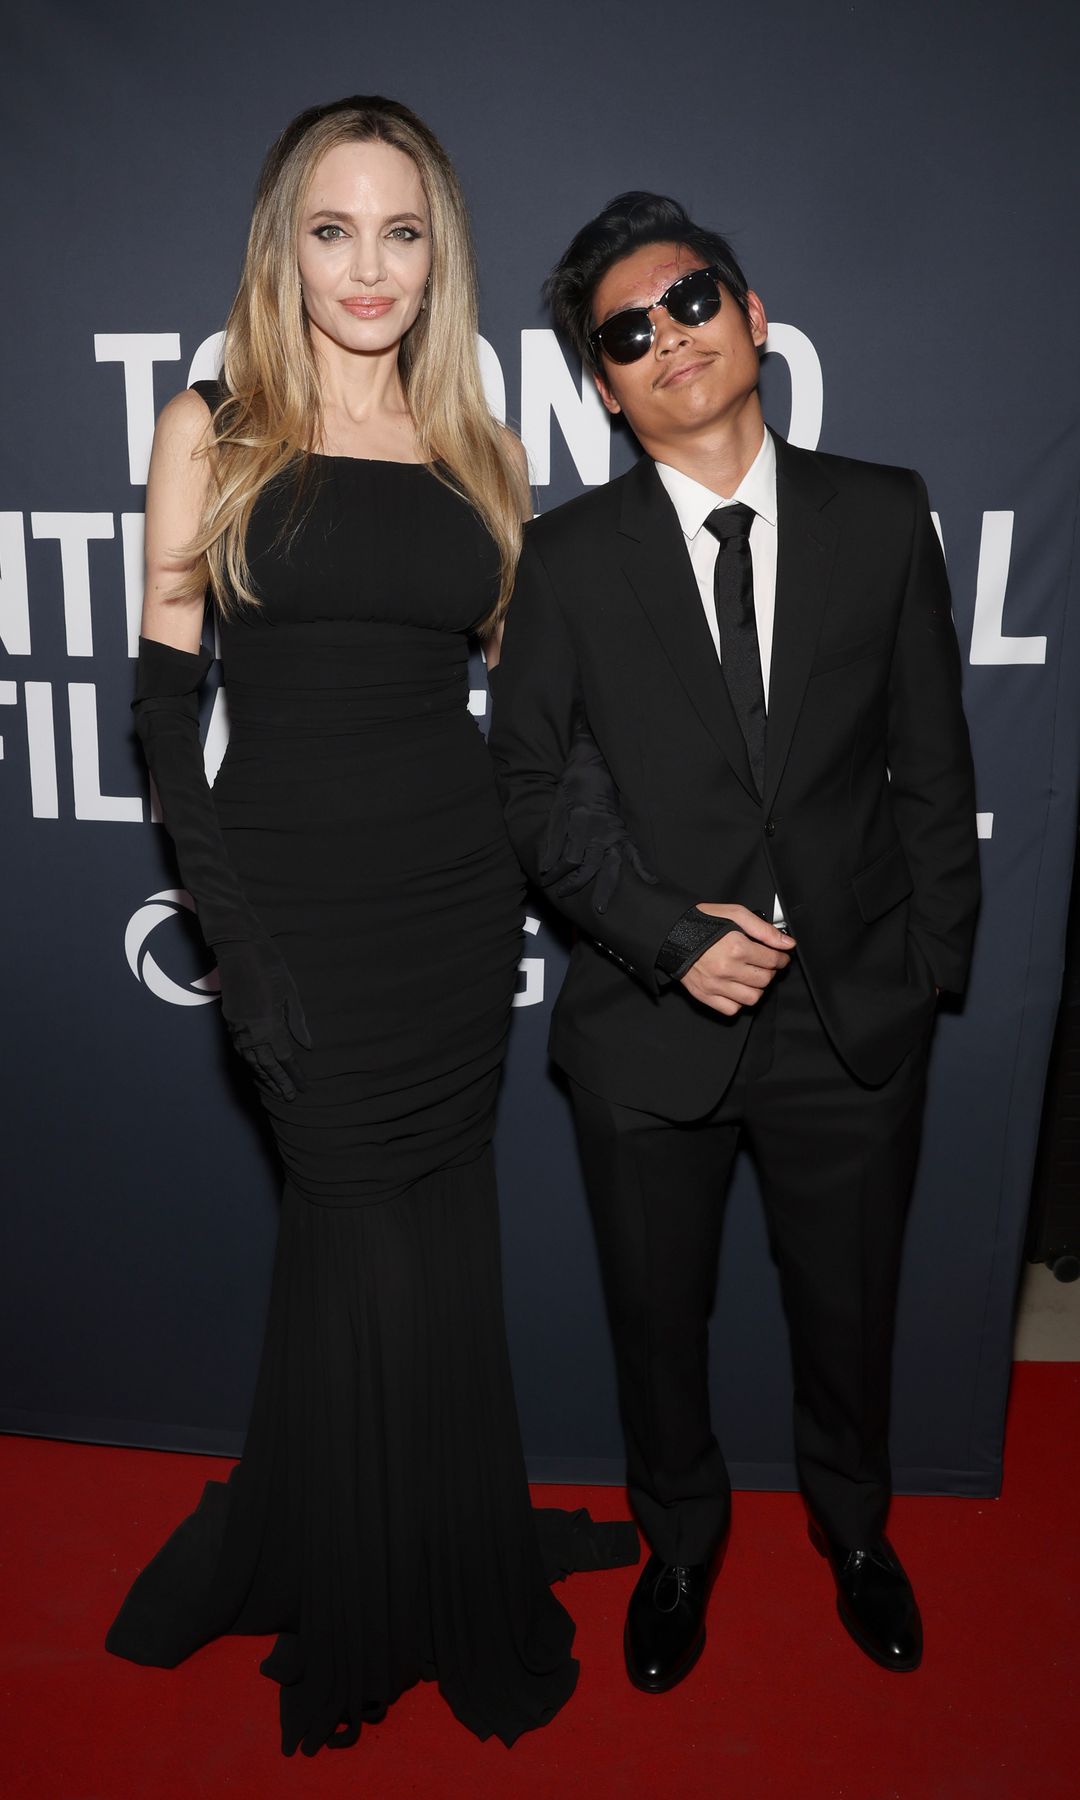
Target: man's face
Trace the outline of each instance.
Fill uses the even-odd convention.
[[[746,314],[725,287],[721,288],[722,303],[718,314],[701,326],[682,326],[654,303],[677,278],[708,264],[688,247],[671,242],[643,245],[613,265],[598,284],[593,301],[594,327],[627,308],[648,307],[656,333],[645,355],[631,364],[617,364],[601,354],[601,373],[596,378],[602,401],[611,413],[623,412],[642,444],[667,442],[736,415],[757,386],[759,375],[758,348],[767,337],[767,321],[759,298],[750,292]]]

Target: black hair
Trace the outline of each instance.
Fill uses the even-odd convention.
[[[592,305],[596,289],[610,268],[642,245],[663,241],[684,245],[720,270],[721,279],[745,314],[747,310],[748,285],[729,242],[717,232],[697,225],[675,199],[645,191],[633,190],[616,196],[592,219],[579,230],[545,282],[543,292],[557,323],[590,368],[599,372],[599,365],[588,340],[594,325]]]

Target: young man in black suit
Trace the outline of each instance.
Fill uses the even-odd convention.
[[[642,193],[622,195],[578,233],[547,284],[556,319],[592,369],[605,407],[626,417],[646,454],[630,473],[530,524],[505,634],[492,736],[511,836],[528,874],[550,888],[580,932],[552,1024],[551,1053],[569,1077],[616,1351],[631,1496],[652,1551],[629,1605],[625,1642],[630,1679],[649,1692],[674,1686],[700,1655],[710,1580],[730,1517],[730,1483],[708,1414],[707,1320],[715,1289],[722,1198],[740,1134],[756,1158],[792,1341],[797,1464],[817,1546],[830,1556],[842,1620],[863,1651],[889,1669],[914,1669],[921,1656],[921,1619],[907,1578],[883,1531],[891,1492],[887,1429],[895,1295],[937,992],[964,986],[979,894],[974,789],[946,574],[923,483],[915,472],[794,449],[764,426],[757,388],[767,318],[724,239],[695,225],[672,200]],[[552,815],[567,821],[569,854],[551,864]]]

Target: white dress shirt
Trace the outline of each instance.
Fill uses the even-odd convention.
[[[658,462],[655,467],[677,513],[696,580],[705,616],[718,658],[720,654],[719,628],[714,605],[714,569],[719,546],[715,537],[705,529],[705,520],[717,508],[742,503],[755,511],[749,538],[753,576],[756,625],[765,700],[768,704],[775,598],[777,555],[777,509],[775,445],[766,429],[759,452],[732,496],[721,496],[675,468]]]
[[[749,536],[753,578],[755,613],[764,697],[768,707],[775,600],[777,560],[777,501],[775,444],[766,428],[760,450],[732,496],[721,496],[672,466],[657,462],[655,466],[678,516],[711,638],[720,658],[719,628],[714,605],[714,569],[719,546],[715,537],[705,529],[705,521],[716,508],[741,503],[751,508],[755,514]],[[782,922],[783,914],[778,899],[774,901],[773,921]]]

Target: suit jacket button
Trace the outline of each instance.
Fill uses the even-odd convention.
[[[772,838],[775,834],[776,828],[776,824],[775,820],[770,818],[766,824],[764,829],[764,833],[767,838]]]

